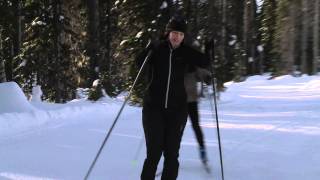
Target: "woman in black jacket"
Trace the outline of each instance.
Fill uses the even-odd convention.
[[[167,38],[163,41],[149,45],[136,59],[138,65],[142,65],[143,61],[147,55],[151,51],[150,56],[147,61],[149,71],[148,76],[149,77],[148,88],[143,101],[142,119],[146,142],[147,152],[147,156],[144,162],[143,169],[141,175],[141,180],[154,180],[158,164],[163,152],[164,158],[164,162],[161,180],[174,180],[177,178],[179,165],[178,159],[181,140],[187,119],[187,98],[184,83],[184,76],[189,66],[195,66],[204,67],[209,63],[203,54],[185,45],[183,42],[187,24],[183,18],[179,17],[172,17],[166,27]]]

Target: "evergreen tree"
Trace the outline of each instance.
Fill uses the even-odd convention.
[[[119,14],[117,22],[118,26],[117,27],[118,31],[114,34],[113,47],[115,53],[113,53],[113,71],[117,71],[116,77],[118,79],[115,83],[120,90],[130,88],[137,74],[138,70],[134,62],[136,56],[146,45],[149,40],[156,41],[161,35],[165,26],[163,18],[167,18],[161,14],[169,7],[162,8],[162,2],[151,0],[146,1],[124,1],[116,7],[118,10]],[[140,83],[135,87],[135,91],[132,97],[132,102],[141,102],[141,97],[143,96],[145,87],[145,82],[142,77]]]
[[[12,0],[7,0],[5,1],[0,1],[0,12],[1,42],[1,47],[2,45],[1,52],[1,58],[2,62],[0,62],[2,67],[3,69],[4,67],[5,75],[3,75],[3,77],[5,76],[7,81],[12,81],[13,79],[12,80],[13,75],[12,75],[14,52],[14,31],[15,33],[14,23],[15,15],[16,9],[14,9],[14,5]]]
[[[111,65],[112,61],[111,60],[112,58],[111,53],[112,51],[111,46],[113,38],[113,33],[116,32],[116,24],[117,14],[115,13],[115,9],[113,9],[113,7],[114,1],[108,0],[109,1],[100,0],[99,3],[99,16],[100,24],[99,28],[100,42],[100,48],[99,53],[100,51],[99,73],[100,78],[102,86],[103,86],[106,92],[109,96],[113,96],[116,95],[114,85],[112,84],[111,71]]]
[[[206,53],[209,57],[209,53],[214,56],[210,57],[214,75],[217,80],[217,87],[220,92],[223,88],[223,84],[225,75],[223,71],[223,67],[225,64],[225,47],[224,42],[227,42],[223,38],[223,34],[222,32],[226,25],[227,24],[223,24],[223,1],[207,1],[200,5],[204,8],[205,14],[202,15],[204,18],[200,21],[203,26],[205,49]]]
[[[74,64],[75,62],[71,60],[70,52],[71,46],[66,42],[68,35],[66,28],[69,23],[63,12],[63,4],[59,0],[51,1],[45,1],[41,2],[31,0],[26,2],[24,8],[26,19],[26,28],[21,52],[17,58],[18,63],[15,74],[17,74],[16,79],[23,87],[27,93],[31,91],[33,84],[37,84],[41,85],[44,92],[44,99],[53,100],[57,102],[61,102],[74,97],[74,91],[76,86]]]
[[[277,57],[272,62],[274,75],[290,74],[299,69],[303,55],[302,50],[303,52],[304,43],[301,43],[305,35],[303,35],[303,19],[301,19],[302,15],[301,6],[302,1],[298,0],[292,1],[282,0],[277,2],[277,6],[276,11],[277,15],[276,28],[273,48],[273,52],[275,52]]]
[[[276,54],[274,46],[275,36],[276,30],[276,26],[274,26],[276,23],[276,12],[277,6],[276,0],[264,0],[262,6],[261,11],[261,26],[260,30],[261,34],[261,40],[263,48],[264,57],[263,61],[264,71],[271,72],[275,70],[275,67],[273,67],[274,63],[278,60],[278,56]]]

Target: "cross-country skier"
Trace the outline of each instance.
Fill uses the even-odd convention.
[[[198,82],[205,82],[210,85],[211,72],[207,70],[202,68],[198,68],[190,67],[185,77],[185,87],[187,95],[188,109],[188,114],[190,118],[193,130],[194,130],[199,146],[200,157],[202,161],[202,162],[206,164],[208,160],[205,146],[204,137],[201,129],[199,124],[199,120],[198,103],[199,95],[197,86]]]
[[[141,66],[147,55],[152,52],[147,62],[149,79],[148,88],[143,101],[142,119],[146,142],[147,154],[145,159],[141,176],[141,180],[154,180],[158,163],[162,155],[164,156],[164,162],[161,180],[177,180],[179,165],[178,159],[181,139],[187,120],[187,97],[184,84],[184,80],[185,74],[189,66],[197,66],[204,67],[208,65],[209,61],[203,54],[184,44],[184,39],[187,26],[185,19],[179,16],[173,16],[166,26],[165,39],[156,43],[152,43],[137,56],[137,64]]]

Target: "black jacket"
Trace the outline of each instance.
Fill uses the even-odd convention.
[[[156,44],[153,44],[140,53],[136,59],[137,64],[141,66],[147,54],[151,51],[151,53],[147,61],[147,65],[149,70],[147,74],[149,80],[148,84],[147,91],[144,98],[144,106],[150,106],[169,109],[173,108],[177,108],[181,106],[186,106],[187,100],[186,93],[184,83],[184,77],[187,70],[191,66],[206,67],[209,63],[208,59],[205,57],[203,53],[199,52],[192,48],[183,44],[177,48],[173,49],[168,41],[163,41]]]

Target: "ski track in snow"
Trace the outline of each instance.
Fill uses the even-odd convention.
[[[320,135],[320,93],[319,88],[320,81],[318,76],[295,78],[287,76],[280,77],[267,82],[264,77],[255,76],[242,83],[229,83],[227,91],[221,94],[218,106],[219,123],[223,155],[225,180],[317,180],[320,176],[320,156],[318,152],[320,145],[319,141]],[[86,101],[72,102],[64,105],[48,104],[32,104],[39,110],[30,112],[0,114],[0,179],[25,180],[39,180],[82,179],[117,113],[121,106],[122,100],[108,100],[90,104]],[[141,122],[141,107],[126,106],[115,127],[92,173],[92,179],[124,180],[139,179],[140,172],[145,154],[144,139]],[[209,163],[212,169],[212,174],[206,173],[199,159],[198,148],[189,120],[181,143],[179,180],[204,180],[221,179],[215,117],[210,107],[209,98],[202,98],[200,105],[200,124],[203,130],[208,151]],[[161,170],[163,160],[162,158],[157,171]],[[28,123],[23,122],[28,119]]]

